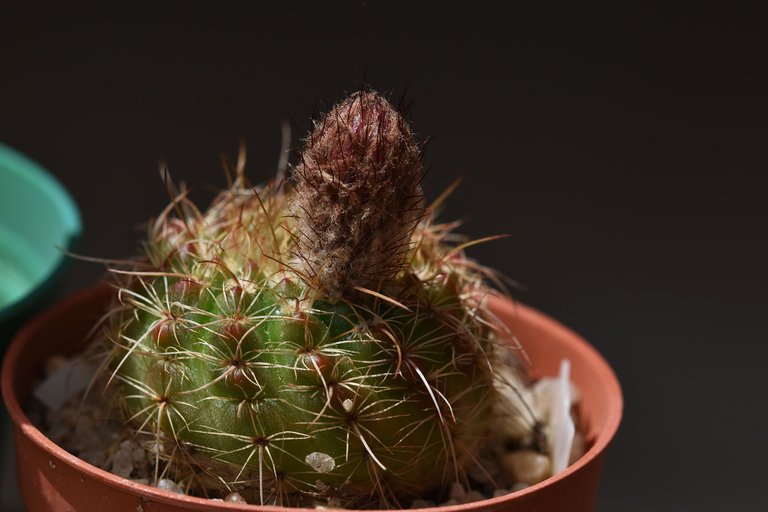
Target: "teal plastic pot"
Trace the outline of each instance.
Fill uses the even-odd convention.
[[[81,218],[75,203],[64,187],[49,173],[39,165],[11,148],[0,143],[0,355],[4,352],[11,335],[28,316],[44,304],[53,284],[61,273],[67,259],[66,252],[72,250],[81,233]]]

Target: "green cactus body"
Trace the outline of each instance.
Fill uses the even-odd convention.
[[[493,378],[488,359],[494,334],[479,311],[482,279],[456,250],[442,244],[447,228],[424,221],[409,230],[411,245],[394,276],[330,292],[297,266],[295,192],[275,183],[253,190],[240,175],[230,189],[221,193],[207,212],[202,214],[182,196],[152,224],[147,247],[148,265],[129,270],[110,334],[114,349],[110,358],[114,377],[120,381],[125,413],[139,431],[156,437],[155,454],[177,468],[194,467],[190,488],[208,474],[208,491],[218,481],[222,490],[247,489],[262,503],[289,504],[294,493],[306,496],[340,496],[349,507],[376,502],[394,504],[399,496],[413,496],[459,478],[475,459],[488,432]]]

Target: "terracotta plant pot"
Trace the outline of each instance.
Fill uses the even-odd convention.
[[[284,508],[231,504],[175,494],[132,482],[96,468],[72,455],[53,443],[30,422],[22,407],[30,398],[35,381],[41,376],[47,357],[54,354],[75,354],[83,348],[88,331],[103,312],[111,290],[105,286],[98,286],[84,291],[55,306],[28,324],[14,339],[5,359],[2,374],[2,394],[13,421],[20,491],[29,512],[102,511],[115,512],[205,510],[261,510],[265,512],[288,512]],[[561,473],[527,489],[509,495],[468,504],[441,508],[447,512],[488,510],[525,511],[589,511],[594,509],[603,456],[619,425],[622,409],[622,395],[614,373],[598,353],[576,334],[544,315],[523,305],[496,299],[491,305],[497,315],[510,326],[525,348],[537,376],[557,374],[561,359],[568,358],[572,364],[571,376],[581,395],[580,415],[589,448],[581,458]]]

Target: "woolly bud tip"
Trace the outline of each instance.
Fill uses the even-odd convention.
[[[294,207],[298,227],[297,262],[311,283],[333,298],[357,286],[377,289],[379,284],[395,276],[402,267],[410,245],[411,234],[424,213],[424,197],[419,184],[421,176],[421,151],[407,122],[384,97],[375,92],[357,92],[338,104],[319,121],[305,142],[305,147],[294,174],[297,197]]]

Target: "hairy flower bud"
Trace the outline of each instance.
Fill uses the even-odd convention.
[[[394,277],[402,267],[411,242],[411,235],[415,226],[424,215],[424,198],[420,187],[421,171],[421,151],[407,122],[384,97],[375,92],[357,92],[338,104],[319,121],[306,141],[301,160],[294,173],[297,198],[293,213],[297,216],[298,237],[296,250],[300,267],[312,284],[331,296],[339,296],[355,286],[378,288],[380,283]]]

